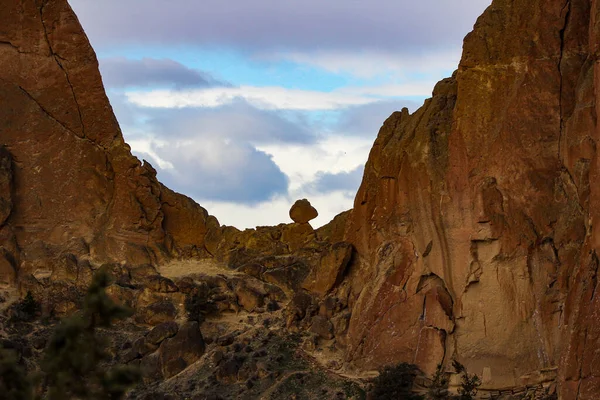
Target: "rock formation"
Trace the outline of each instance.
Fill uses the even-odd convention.
[[[362,367],[375,367],[399,360],[412,361],[432,373],[437,363],[458,359],[471,371],[484,376],[484,386],[500,388],[542,382],[558,370],[562,399],[592,399],[600,392],[600,375],[593,367],[600,338],[599,301],[596,295],[598,258],[598,159],[596,148],[600,133],[597,123],[600,76],[599,51],[600,3],[594,0],[514,1],[495,0],[465,39],[463,57],[455,75],[437,84],[432,97],[412,116],[405,110],[393,114],[384,124],[374,144],[347,228],[346,237],[357,249],[347,280],[352,308],[349,335],[349,358]]]
[[[66,0],[5,0],[0,21],[0,283],[31,291],[44,302],[45,311],[61,315],[73,312],[94,271],[102,267],[114,278],[108,294],[135,309],[135,340],[127,341],[118,357],[124,362],[141,364],[148,382],[172,377],[166,385],[183,385],[180,371],[196,367],[208,381],[254,385],[251,374],[268,376],[263,352],[251,349],[253,343],[279,350],[288,346],[256,327],[223,331],[223,323],[182,322],[185,300],[196,295],[216,313],[239,312],[268,326],[276,321],[288,332],[309,332],[308,348],[324,343],[343,352],[345,364],[360,372],[403,361],[414,362],[427,373],[456,359],[482,377],[485,389],[501,389],[556,381],[563,399],[594,399],[600,391],[597,349],[600,345],[600,299],[597,294],[600,241],[600,181],[597,150],[600,83],[600,3],[596,0],[494,0],[465,40],[463,57],[456,73],[436,85],[431,99],[412,115],[405,109],[392,115],[382,127],[372,149],[353,208],[316,231],[307,223],[318,214],[306,199],[298,201],[289,212],[294,223],[242,231],[222,225],[195,202],[162,186],[150,164],[136,160],[125,143],[103,88],[95,54]],[[288,388],[280,381],[277,393],[284,394]],[[189,267],[172,258],[193,260]],[[194,365],[201,356],[210,364]]]
[[[290,218],[296,223],[301,223],[299,224],[307,223],[318,216],[318,212],[311,204],[307,199],[302,199],[296,201],[292,206],[289,212]]]
[[[51,0],[39,1],[12,0],[3,2],[0,19],[0,97],[2,106],[0,110],[0,160],[0,234],[2,246],[24,270],[23,274],[34,272],[36,260],[67,251],[78,256],[85,255],[99,261],[125,261],[136,264],[161,261],[170,256],[204,251],[204,237],[209,223],[218,226],[218,222],[191,200],[164,187],[156,179],[156,171],[148,164],[137,161],[125,143],[103,88],[96,57],[76,17],[66,1]]]

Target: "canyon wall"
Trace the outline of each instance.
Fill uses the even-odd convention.
[[[17,274],[28,275],[48,262],[44,261],[68,253],[101,261],[127,262],[132,264],[155,263],[175,255],[204,253],[204,237],[208,226],[218,227],[218,222],[193,201],[166,188],[156,180],[156,170],[132,156],[129,147],[124,140],[104,90],[95,53],[70,6],[63,0],[32,1],[10,0],[3,1],[0,16],[0,183],[0,264],[13,281]]]
[[[353,314],[348,335],[350,360],[363,368],[376,367],[398,360],[413,361],[432,373],[438,363],[457,359],[471,371],[482,375],[486,387],[502,388],[549,380],[559,373],[563,398],[593,398],[600,390],[599,372],[595,369],[600,328],[598,299],[594,296],[597,283],[598,215],[598,159],[596,148],[600,133],[597,123],[600,70],[598,52],[600,3],[588,0],[549,1],[495,0],[465,39],[462,59],[455,75],[437,84],[432,97],[411,116],[406,109],[393,114],[383,125],[371,151],[345,236],[357,249],[346,283]]]

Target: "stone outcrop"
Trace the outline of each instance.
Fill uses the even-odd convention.
[[[302,199],[295,202],[290,209],[289,214],[291,219],[296,223],[303,224],[307,223],[318,216],[318,212],[311,204],[307,199]]]
[[[349,288],[352,313],[349,330],[349,359],[364,369],[399,361],[414,361],[430,373],[438,363],[457,359],[471,371],[485,376],[484,386],[500,388],[539,382],[544,371],[559,371],[561,396],[566,399],[592,399],[600,390],[600,375],[593,367],[600,338],[599,301],[596,295],[598,257],[598,159],[596,148],[600,133],[597,123],[600,90],[599,23],[600,3],[594,0],[518,1],[495,0],[465,39],[463,56],[456,74],[435,86],[433,97],[411,116],[406,109],[393,114],[383,125],[371,152],[344,238],[355,246],[357,252],[349,268],[349,278],[343,285]]]
[[[215,218],[209,221],[208,213],[189,198],[175,193],[158,183],[155,170],[147,163],[141,163],[131,155],[129,146],[125,143],[103,88],[96,57],[74,13],[65,0],[47,0],[41,1],[12,0],[3,2],[0,19],[0,89],[0,220],[1,236],[18,244],[19,252],[8,250],[20,266],[25,261],[33,261],[40,253],[33,250],[43,248],[47,258],[73,247],[73,240],[81,241],[75,256],[89,256],[92,260],[126,262],[133,264],[154,263],[173,255],[191,255],[204,254],[204,238],[208,224],[219,225]]]

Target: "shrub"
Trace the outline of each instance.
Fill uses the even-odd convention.
[[[26,322],[34,320],[38,315],[41,310],[41,306],[39,302],[34,298],[32,292],[28,291],[26,295],[23,299],[16,303],[12,306],[11,319],[18,321],[24,321]]]
[[[52,400],[73,398],[90,399],[122,399],[128,387],[139,379],[139,369],[122,365],[108,369],[104,364],[111,359],[106,350],[107,344],[96,332],[97,328],[109,328],[113,320],[131,315],[131,311],[114,303],[105,292],[108,282],[108,275],[99,272],[94,278],[84,300],[84,306],[80,313],[63,320],[54,332],[46,349],[42,363],[42,370],[45,374],[44,386],[47,390],[47,399]]]
[[[395,400],[399,399],[414,400],[421,400],[422,396],[412,393],[414,381],[419,372],[418,368],[414,364],[401,363],[395,366],[388,366],[381,370],[379,376],[373,380],[373,386],[371,390],[372,399],[383,400]]]
[[[11,400],[31,400],[33,397],[32,386],[31,382],[26,373],[25,369],[19,364],[17,356],[14,351],[0,348],[0,391],[2,399]]]
[[[203,284],[194,288],[192,292],[186,296],[185,303],[185,309],[187,313],[188,321],[196,321],[200,324],[205,320],[206,316],[215,313],[217,310],[216,304],[212,300],[210,294],[210,289],[207,284]]]
[[[441,364],[438,364],[436,371],[432,378],[432,383],[428,390],[428,398],[434,400],[445,400],[449,398],[448,391],[448,380]]]
[[[453,361],[453,365],[457,372],[461,374],[461,385],[458,390],[459,398],[461,400],[470,400],[474,399],[478,391],[478,389],[481,384],[481,379],[475,374],[469,374],[466,369],[462,364],[455,360]]]

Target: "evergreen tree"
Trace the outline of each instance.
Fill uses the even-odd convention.
[[[46,349],[42,363],[42,369],[45,374],[45,384],[48,400],[74,399],[121,399],[128,387],[139,379],[139,372],[135,367],[119,366],[108,369],[103,364],[110,360],[110,355],[106,352],[107,342],[97,334],[97,328],[109,328],[113,320],[129,316],[131,312],[127,309],[114,303],[105,292],[109,279],[107,273],[97,273],[94,278],[85,298],[83,309],[78,313],[62,321],[55,331]]]
[[[28,377],[24,368],[19,364],[17,356],[14,351],[0,348],[0,397],[7,400],[31,400],[33,397],[31,380]]]

